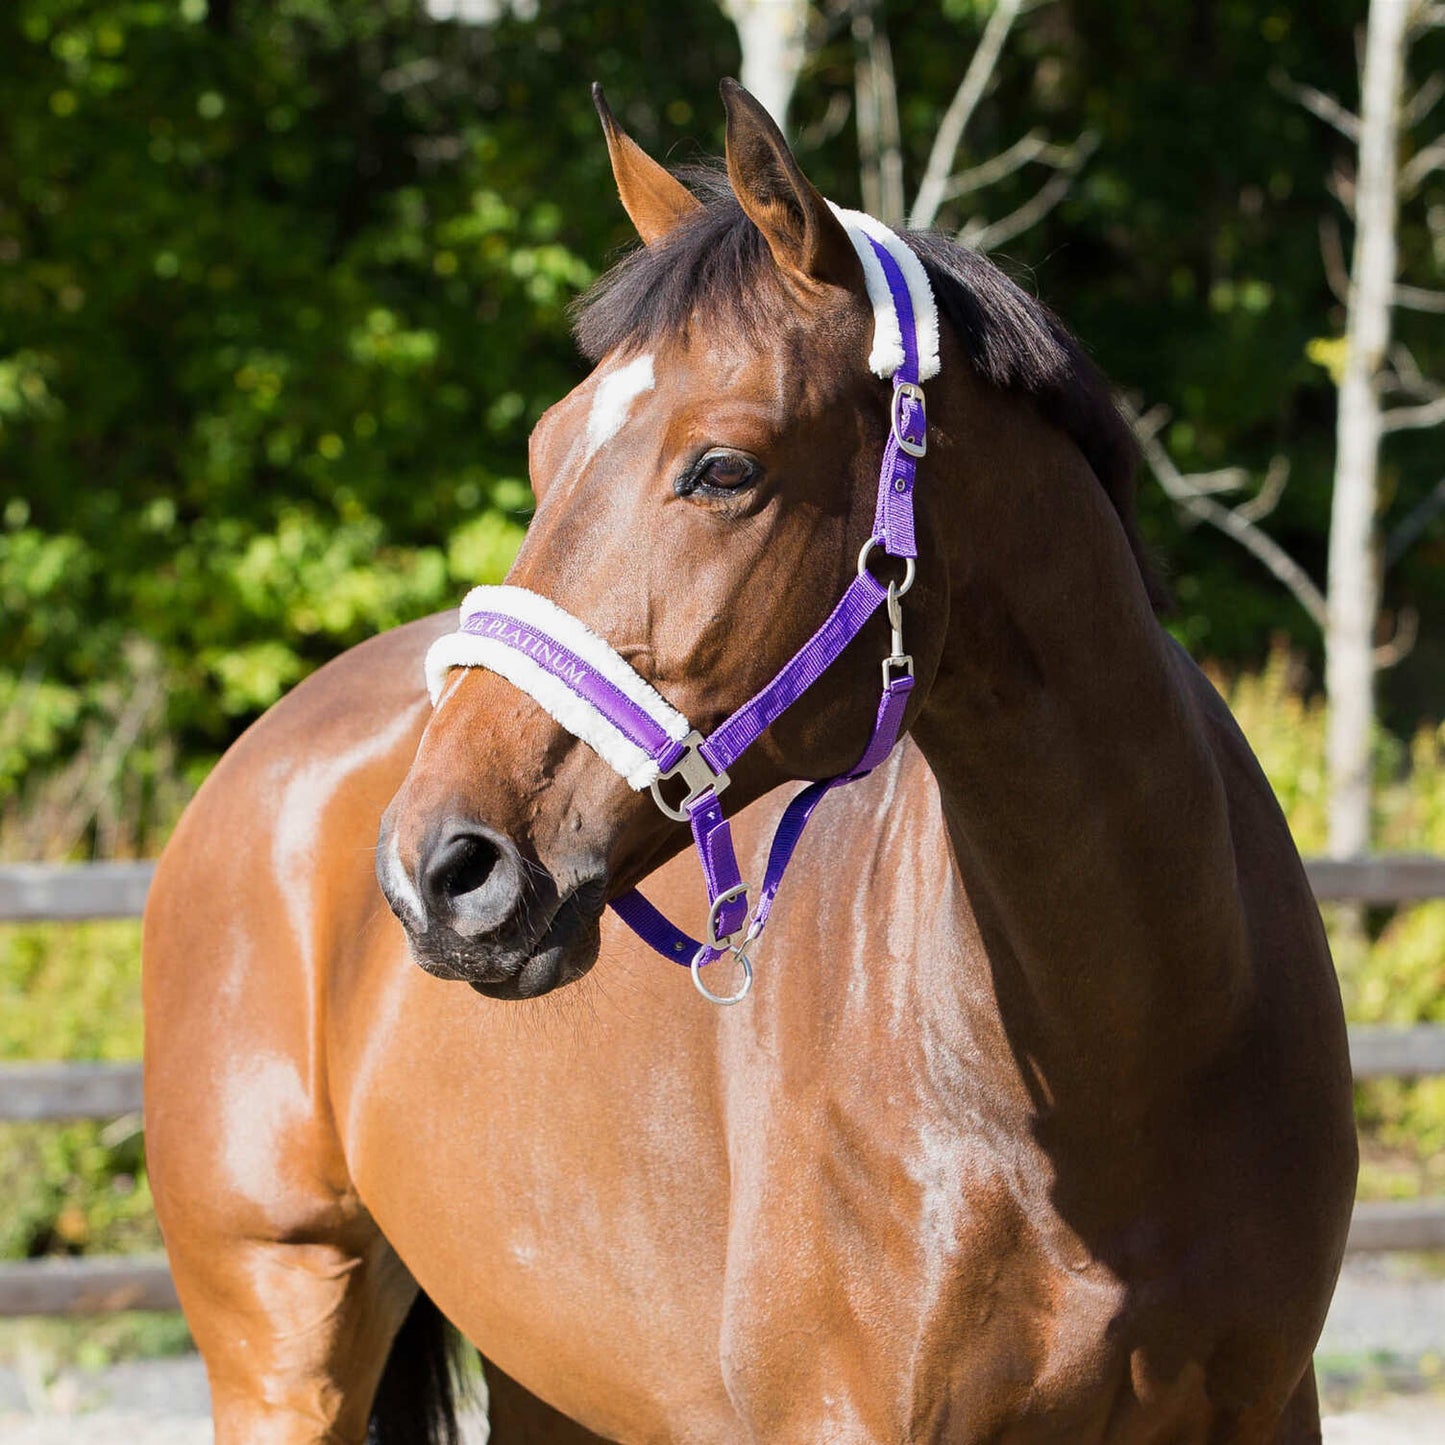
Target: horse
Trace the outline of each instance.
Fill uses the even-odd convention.
[[[938,301],[940,374],[928,384],[926,453],[917,461],[916,583],[905,598],[890,558],[891,600],[730,770],[739,871],[755,881],[798,783],[850,774],[870,738],[891,622],[907,630],[911,677],[899,742],[868,774],[820,803],[759,941],[724,937],[704,979],[756,965],[757,987],[740,1007],[714,1009],[605,907],[637,889],[695,933],[719,934],[680,826],[516,683],[488,666],[447,669],[431,705],[422,660],[456,621],[431,617],[372,639],[319,670],[242,736],[199,792],[160,860],[145,921],[146,1115],[150,1180],[179,1295],[209,1374],[218,1443],[453,1439],[444,1319],[481,1353],[495,1442],[1304,1442],[1321,1438],[1311,1358],[1343,1255],[1357,1167],[1340,994],[1316,906],[1277,802],[1225,704],[1165,629],[1133,517],[1132,444],[1101,377],[1060,322],[983,258],[935,235],[904,234]],[[756,100],[725,81],[726,175],[675,177],[630,140],[597,96],[618,193],[643,242],[597,285],[576,325],[593,373],[542,417],[530,442],[535,514],[507,582],[569,611],[703,732],[715,728],[792,659],[858,572],[898,399],[866,363],[876,317],[860,252]]]

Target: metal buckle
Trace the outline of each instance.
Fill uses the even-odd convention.
[[[710,906],[706,929],[707,944],[714,949],[725,947],[742,947],[735,944],[735,940],[746,930],[748,923],[745,910],[744,922],[724,939],[718,936],[716,930],[721,909],[728,903],[741,896],[745,897],[747,893],[747,884],[740,883],[720,894]]]
[[[662,773],[649,785],[654,800],[659,808],[666,816],[681,822],[691,821],[687,806],[710,789],[718,795],[729,785],[730,777],[726,772],[715,771],[699,751],[704,740],[695,728],[681,741],[686,751],[673,767]],[[680,808],[675,808],[664,800],[658,784],[679,774],[688,788]]]
[[[695,987],[709,1001],[720,1006],[730,1006],[741,1002],[750,992],[753,982],[753,967],[743,945],[728,945],[743,971],[743,982],[738,991],[730,995],[715,994],[703,983],[700,972],[701,960],[704,949],[699,949],[691,961],[690,969]]]
[[[893,670],[897,669],[900,675],[912,678],[914,674],[912,655],[898,653],[886,658],[882,662],[882,672],[883,686],[886,692],[898,679],[893,675]]]
[[[892,434],[900,450],[915,458],[923,458],[927,449],[927,424],[925,396],[921,386],[912,382],[903,381],[896,383],[891,399],[890,419]],[[923,439],[915,443],[904,433],[901,416],[902,400],[905,396],[914,401],[919,409],[923,428]]]

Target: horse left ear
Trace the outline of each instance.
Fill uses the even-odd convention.
[[[864,290],[862,266],[844,228],[815,187],[804,176],[781,131],[762,105],[734,79],[723,79],[720,89],[726,112],[726,164],[732,188],[743,209],[765,238],[779,268],[792,278]]]

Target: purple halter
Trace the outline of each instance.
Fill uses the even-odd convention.
[[[876,312],[890,300],[901,351],[883,362],[893,376],[889,435],[882,460],[873,530],[859,553],[857,574],[827,619],[773,680],[704,739],[604,642],[556,605],[514,587],[476,588],[464,604],[461,630],[435,643],[426,665],[434,700],[447,667],[459,665],[487,665],[527,691],[638,788],[648,784],[661,811],[690,825],[710,902],[705,937],[701,942],[680,930],[635,889],[612,900],[610,906],[639,937],[665,958],[690,967],[695,984],[713,1002],[731,1005],[747,995],[753,979],[749,948],[763,932],[789,862],[816,807],[830,790],[863,777],[887,757],[897,741],[914,680],[912,658],[903,651],[901,599],[914,581],[916,549],[913,500],[917,461],[926,451],[926,414],[921,378],[936,371],[936,315],[928,317],[926,373],[921,370],[918,321],[909,282],[927,289],[921,266],[897,238],[869,218],[841,212],[864,266]],[[756,903],[751,909],[720,798],[736,760],[823,674],[881,605],[887,608],[893,642],[882,664],[882,695],[869,742],[855,767],[844,774],[807,785],[787,806],[773,839]],[[703,982],[699,970],[730,951],[743,970],[743,984],[733,995],[715,995]],[[875,548],[906,563],[904,580],[884,585],[867,567]],[[676,806],[664,800],[658,783],[679,777],[687,792]],[[881,343],[875,343],[873,366],[878,371]]]

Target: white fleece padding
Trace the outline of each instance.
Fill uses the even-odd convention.
[[[863,267],[868,294],[874,310],[875,330],[869,365],[874,374],[887,379],[903,365],[904,355],[900,324],[887,279],[869,238],[883,246],[898,264],[908,288],[913,307],[919,359],[919,379],[926,382],[940,370],[939,347],[939,318],[935,299],[925,268],[915,253],[886,225],[865,213],[829,205],[844,226]]]
[[[455,667],[483,667],[499,674],[533,698],[561,726],[592,748],[637,791],[646,787],[660,776],[657,762],[617,729],[604,715],[526,653],[496,639],[457,630],[438,639],[428,650],[425,667],[428,690],[434,706],[441,693],[447,671]],[[474,587],[466,596],[458,612],[461,623],[477,611],[499,612],[563,645],[652,718],[671,740],[680,742],[692,729],[687,719],[671,705],[607,643],[581,621],[545,597],[522,588],[505,586]]]

